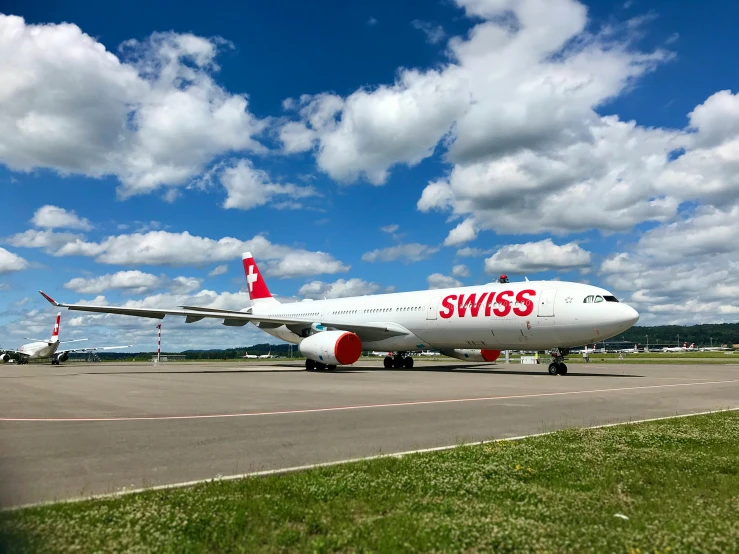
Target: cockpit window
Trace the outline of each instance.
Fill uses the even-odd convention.
[[[596,303],[603,302],[604,300],[602,296],[598,295],[597,297],[596,295],[594,302]]]
[[[589,295],[591,296],[587,296],[584,300],[584,303],[592,303],[594,299],[594,297],[593,295]]]
[[[615,296],[604,296],[605,300],[608,302],[619,302]]]

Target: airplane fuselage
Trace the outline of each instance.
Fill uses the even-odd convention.
[[[286,304],[256,304],[250,309],[251,314],[298,319],[313,318],[320,322],[365,323],[386,323],[397,324],[408,330],[411,334],[362,342],[366,350],[411,351],[448,348],[511,349],[526,349],[531,350],[577,346],[604,340],[619,334],[634,324],[639,314],[629,306],[619,302],[607,291],[594,286],[558,281],[528,282],[486,284],[488,285],[325,300],[304,301]],[[276,326],[259,324],[260,328],[272,336],[296,344],[304,339],[285,325]],[[585,302],[588,297],[601,300]]]
[[[42,342],[27,343],[17,350],[25,355],[30,359],[42,359],[51,357],[57,350],[59,346],[59,342]]]

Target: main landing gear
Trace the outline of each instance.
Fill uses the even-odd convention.
[[[306,359],[305,366],[306,371],[316,371],[333,370],[337,369],[335,365],[327,365],[322,363],[316,362],[311,359]]]
[[[397,369],[404,368],[409,369],[413,368],[414,364],[413,358],[409,356],[405,356],[405,353],[401,352],[392,357],[388,356],[384,358],[384,367],[388,369],[393,368]]]
[[[567,366],[564,362],[564,356],[565,352],[563,352],[559,349],[556,348],[551,350],[551,354],[553,359],[548,368],[548,373],[551,375],[567,375]]]

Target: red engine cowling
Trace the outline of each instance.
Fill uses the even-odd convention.
[[[493,362],[497,360],[501,353],[501,350],[457,349],[452,350],[442,350],[442,353],[451,357],[466,361],[481,362]]]
[[[361,355],[362,349],[361,341],[356,334],[344,331],[323,331],[303,339],[299,345],[299,351],[307,358],[326,365],[347,365],[355,363]]]

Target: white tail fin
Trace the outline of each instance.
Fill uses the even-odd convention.
[[[242,257],[244,270],[249,292],[250,298],[254,304],[261,303],[279,303],[272,296],[254,259],[250,252],[243,252]]]
[[[50,341],[50,342],[54,343],[55,342],[59,342],[59,332],[60,326],[61,312],[59,312],[56,317],[56,321],[55,324]]]

